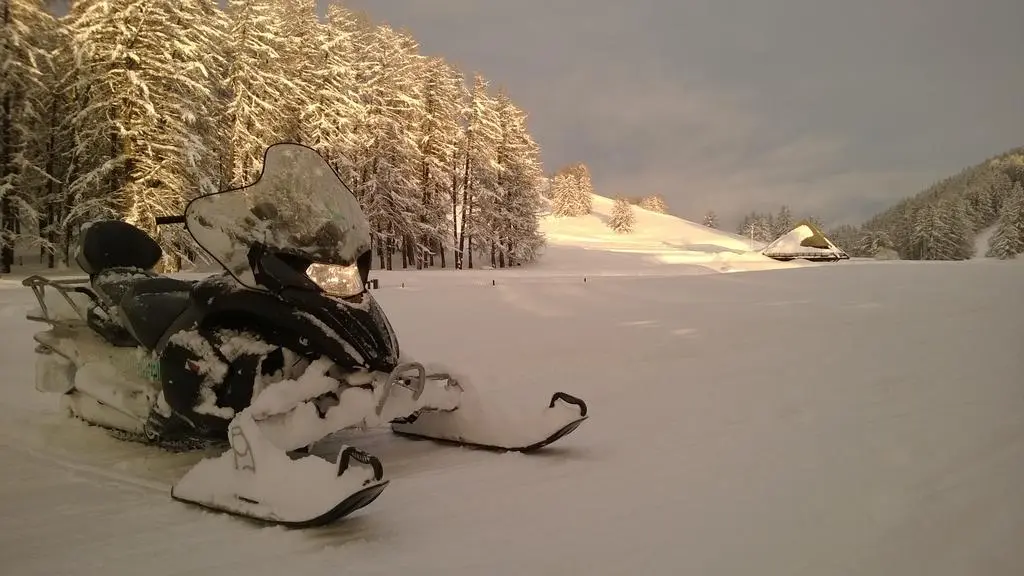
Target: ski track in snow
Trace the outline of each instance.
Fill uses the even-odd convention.
[[[336,442],[354,444],[379,456],[392,483],[377,501],[332,528],[301,531],[270,528],[170,501],[167,487],[198,456],[172,455],[115,440],[56,414],[57,398],[33,390],[32,324],[22,318],[33,302],[30,292],[7,283],[0,292],[0,468],[0,563],[4,575],[216,574],[220,576],[376,574],[515,575],[568,574],[863,575],[1018,575],[1024,573],[1024,391],[1024,302],[1004,296],[1024,286],[1024,263],[972,261],[953,263],[846,263],[735,275],[679,272],[678,276],[597,277],[496,274],[383,273],[383,289],[375,291],[411,356],[452,365],[472,376],[484,399],[535,409],[559,389],[586,399],[593,416],[575,433],[537,455],[493,454],[395,438],[385,430],[345,434]]]
[[[974,253],[973,258],[978,259],[985,258],[985,255],[989,248],[989,243],[991,238],[994,234],[999,224],[994,224],[980,231],[979,231],[974,240]]]

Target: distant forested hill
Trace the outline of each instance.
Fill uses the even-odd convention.
[[[985,250],[987,257],[1010,258],[1024,251],[1024,147],[1019,147],[981,162],[935,184],[914,196],[905,199],[868,220],[856,231],[844,230],[846,243],[856,242],[851,251],[869,257],[884,248],[894,249],[902,259],[928,260],[958,260],[974,256],[976,238],[979,232],[994,227]]]

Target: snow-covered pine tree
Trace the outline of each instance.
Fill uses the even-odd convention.
[[[993,210],[992,223],[998,218],[1003,202],[1009,198],[1014,185],[1014,181],[1004,169],[995,169],[985,177],[985,184],[987,188]]]
[[[970,259],[974,252],[974,224],[968,213],[966,201],[962,198],[949,199],[943,206],[943,216],[947,219],[949,234],[947,259],[954,260],[961,260]]]
[[[499,89],[494,99],[494,105],[498,127],[497,140],[493,143],[494,155],[494,180],[488,203],[480,205],[480,212],[478,220],[486,234],[477,235],[480,248],[489,248],[491,267],[498,267],[499,253],[503,260],[506,253],[513,208],[515,183],[511,182],[510,170],[516,161],[516,157],[520,152],[512,137],[514,129],[512,125],[516,120],[517,110],[513,109],[507,94]]]
[[[575,217],[589,214],[592,209],[592,200],[593,188],[589,170],[585,164],[577,163],[565,167],[555,174],[557,185],[552,186],[553,213],[557,216]],[[566,178],[560,178],[563,174]]]
[[[463,157],[462,195],[459,214],[459,235],[456,251],[456,269],[462,269],[465,265],[473,269],[473,254],[474,238],[486,243],[490,237],[487,213],[494,206],[493,195],[497,182],[497,145],[501,140],[501,132],[495,99],[489,93],[489,82],[481,75],[476,73],[466,115],[467,123],[461,152]]]
[[[774,239],[770,215],[761,214],[756,212],[751,212],[743,218],[738,229],[738,233],[749,238],[751,241],[768,242]]]
[[[551,178],[549,189],[553,207],[551,212],[557,216],[567,216],[571,215],[571,208],[568,204],[568,200],[574,196],[576,184],[575,180],[569,172],[564,169],[557,171]]]
[[[635,222],[635,214],[633,213],[632,206],[626,198],[620,196],[615,198],[611,216],[608,222],[608,226],[616,232],[625,234],[632,232]]]
[[[540,148],[526,130],[526,114],[511,102],[505,93],[498,92],[497,101],[502,140],[497,150],[498,171],[497,180],[497,197],[499,208],[495,222],[498,230],[497,242],[492,244],[491,265],[503,269],[506,265],[515,265],[533,260],[545,241],[539,230],[540,184],[543,172],[540,160]]]
[[[738,226],[736,230],[737,234],[749,236],[748,232],[751,231],[751,227],[752,215],[748,214],[743,217]]]
[[[38,47],[46,57],[37,59],[42,81],[30,94],[36,112],[24,152],[26,162],[36,176],[32,184],[23,185],[25,192],[33,198],[37,215],[36,229],[40,248],[40,258],[51,268],[55,267],[57,252],[61,253],[63,262],[67,261],[67,247],[62,220],[67,210],[64,195],[64,182],[71,153],[72,141],[63,133],[67,108],[63,92],[65,70],[69,69],[65,60],[69,49],[65,27],[49,14],[44,14],[33,28],[32,45]]]
[[[970,233],[971,224],[967,218],[963,202],[958,199],[948,199],[936,204],[928,204],[921,208],[915,217],[915,225],[911,241],[912,252],[915,258],[925,260],[959,260],[969,258],[973,251]]]
[[[317,45],[319,66],[312,67],[309,83],[313,84],[314,94],[307,117],[307,128],[311,146],[319,150],[338,173],[350,189],[356,190],[361,179],[357,162],[361,150],[367,149],[366,110],[361,97],[367,86],[360,83],[361,75],[368,78],[369,71],[362,60],[361,47],[370,43],[363,40],[373,31],[363,20],[339,3],[332,3],[327,7],[326,22],[320,30],[323,40]]]
[[[911,259],[926,259],[936,251],[932,246],[937,235],[933,229],[938,222],[934,216],[935,208],[931,205],[927,204],[915,209],[912,221],[912,228],[909,239],[908,249]]]
[[[174,49],[169,51],[170,58],[176,62],[175,83],[167,87],[168,114],[181,113],[180,125],[164,122],[163,129],[182,130],[175,138],[181,140],[182,170],[179,195],[186,201],[196,196],[227,188],[226,169],[230,155],[227,144],[227,82],[229,65],[224,53],[229,25],[227,14],[218,7],[216,0],[179,0],[173,3],[169,18],[181,32]],[[168,269],[176,270],[205,256],[182,226],[161,228],[160,237],[171,249],[166,262]]]
[[[667,213],[667,204],[664,199],[660,194],[653,194],[642,197],[638,205],[642,208],[646,210],[662,214]]]
[[[202,18],[204,3],[194,0],[179,2],[172,0],[102,0],[76,5],[71,18],[71,35],[78,65],[74,91],[87,96],[75,115],[76,159],[84,168],[69,185],[71,194],[98,201],[92,205],[75,203],[76,221],[98,216],[120,218],[156,235],[154,216],[166,214],[180,214],[187,199],[200,192],[205,181],[209,190],[216,179],[216,151],[209,148],[218,142],[214,134],[200,130],[201,121],[216,116],[216,91],[208,80],[211,47],[219,38],[205,38],[207,21]],[[189,252],[182,235],[177,239],[159,238],[171,256]],[[212,13],[213,2],[206,2],[204,7]],[[99,187],[107,194],[96,194]]]
[[[65,62],[70,65],[66,72],[70,82],[64,88],[68,101],[66,134],[75,143],[71,153],[71,169],[65,178],[68,210],[63,221],[72,236],[81,226],[94,218],[123,218],[124,208],[118,201],[126,179],[127,161],[121,141],[127,130],[117,110],[120,103],[114,86],[107,83],[105,76],[117,68],[123,69],[128,60],[124,55],[114,56],[114,52],[126,42],[130,21],[137,18],[139,6],[131,7],[131,0],[88,0],[75,2],[65,20],[67,28],[69,53]]]
[[[777,238],[789,232],[794,228],[794,224],[791,212],[787,205],[783,205],[774,219],[772,223],[772,229],[771,234],[773,238]]]
[[[368,89],[361,94],[365,115],[360,127],[365,133],[356,161],[361,178],[357,186],[357,194],[372,228],[378,259],[382,268],[391,269],[393,255],[401,248],[404,262],[408,261],[409,244],[415,241],[417,228],[415,224],[420,198],[418,178],[419,162],[419,145],[416,139],[418,125],[423,114],[422,82],[420,82],[423,59],[417,52],[417,45],[411,37],[388,26],[378,26],[368,35],[363,36]]]
[[[38,30],[45,26],[47,16],[38,0],[3,0],[0,4],[0,110],[0,272],[9,272],[14,261],[14,248],[23,235],[23,228],[34,228],[38,222],[37,203],[32,193],[39,185],[41,170],[26,153],[38,136],[38,126],[42,121],[42,106],[46,87],[42,76],[46,55],[34,41]],[[30,234],[37,240],[39,234]]]
[[[708,211],[705,215],[702,222],[704,226],[715,229],[719,228],[718,215],[713,211]]]
[[[761,231],[762,227],[759,220],[755,218],[745,218],[744,222],[741,224],[739,232],[744,236],[745,236],[752,242],[759,241],[762,236]]]
[[[986,256],[1002,259],[1010,259],[1024,251],[1024,190],[1020,181],[1016,182],[1002,205],[997,222],[997,227],[993,235],[990,239]]]
[[[320,47],[324,44],[323,26],[318,22],[316,0],[277,0],[276,8],[280,26],[280,51],[276,65],[288,73],[280,76],[288,82],[281,86],[281,91],[288,96],[283,99],[278,112],[283,122],[282,136],[285,140],[315,147],[312,130],[315,123],[315,115],[321,111],[313,107],[319,100],[319,86],[323,76],[323,52]]]
[[[457,165],[459,145],[462,134],[461,120],[467,95],[463,76],[441,58],[429,58],[425,61],[422,93],[424,109],[419,128],[419,158],[420,214],[417,221],[419,242],[428,258],[417,258],[417,267],[433,266],[435,256],[439,256],[441,267],[447,267],[446,247],[455,243],[449,241],[453,234],[459,186]]]
[[[229,96],[226,111],[227,140],[230,148],[228,163],[231,186],[240,186],[253,182],[261,171],[265,149],[272,143],[282,140],[289,127],[280,113],[289,97],[288,90],[290,73],[282,64],[281,55],[288,53],[283,38],[279,4],[274,0],[228,0],[229,31],[225,44],[226,54],[229,65],[226,90]]]
[[[875,257],[884,249],[892,249],[892,243],[888,233],[884,230],[864,229],[861,232],[860,237],[856,245],[857,252],[866,256]]]
[[[925,260],[946,260],[949,253],[949,223],[945,217],[943,208],[929,204],[920,208],[916,213],[914,220],[914,227],[911,239],[912,253],[916,259]]]
[[[842,224],[828,231],[827,238],[833,242],[838,247],[851,256],[858,255],[858,249],[860,237],[860,232],[856,227],[849,224]]]
[[[98,123],[84,112],[90,103],[91,60],[85,54],[85,47],[75,44],[79,21],[89,2],[81,0],[71,5],[69,13],[59,20],[53,20],[42,43],[49,55],[49,65],[45,75],[48,96],[44,123],[39,126],[40,132],[46,132],[46,172],[54,177],[48,181],[40,203],[42,208],[39,227],[52,250],[48,250],[48,265],[53,266],[57,257],[65,265],[70,264],[72,247],[82,223],[99,216],[113,217],[111,195],[101,172],[94,169],[106,159],[110,149],[100,140],[100,149],[91,145],[96,142],[88,132]]]

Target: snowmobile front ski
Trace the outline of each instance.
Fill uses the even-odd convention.
[[[587,405],[580,398],[558,391],[552,397],[547,408],[538,413],[512,416],[497,412],[494,408],[488,409],[474,397],[464,394],[459,407],[450,411],[424,411],[404,420],[397,420],[392,423],[392,431],[398,435],[413,438],[431,440],[443,443],[501,451],[531,452],[552,444],[576,430],[588,417]]]
[[[202,461],[188,471],[172,489],[171,498],[215,511],[291,528],[302,528],[326,525],[341,519],[373,502],[390,483],[383,479],[383,467],[376,457],[350,446],[343,446],[335,463],[315,456],[304,456],[294,459],[263,437],[250,414],[243,412],[232,423],[229,430],[230,449],[218,457]]]

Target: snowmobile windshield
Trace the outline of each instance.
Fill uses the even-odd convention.
[[[330,166],[315,150],[301,145],[284,143],[270,146],[265,153],[263,172],[253,185],[200,197],[191,201],[185,211],[186,227],[197,243],[243,284],[256,288],[248,257],[251,247],[259,242],[266,250],[296,256],[303,260],[327,266],[355,268],[356,259],[371,247],[368,222],[356,199]]]

